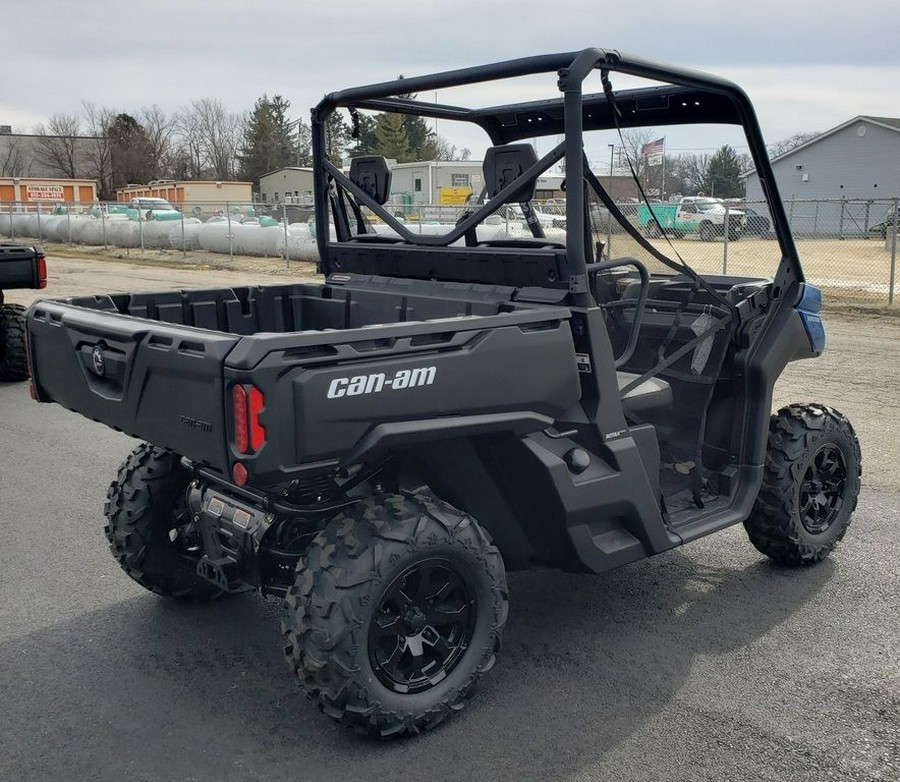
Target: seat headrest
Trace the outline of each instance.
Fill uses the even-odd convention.
[[[521,177],[523,173],[537,162],[537,154],[533,147],[525,142],[491,147],[486,150],[483,167],[488,197],[493,198],[505,187]],[[536,178],[528,182],[523,182],[523,187],[514,194],[510,201],[522,203],[533,199],[535,192]]]
[[[354,184],[381,205],[387,202],[390,195],[391,172],[384,157],[372,155],[355,157],[351,159],[349,178]]]

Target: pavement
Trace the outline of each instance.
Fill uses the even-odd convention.
[[[816,567],[795,571],[774,566],[752,548],[739,526],[680,549],[600,576],[571,576],[552,571],[511,575],[511,611],[501,658],[465,711],[429,735],[387,743],[361,739],[326,719],[301,694],[281,655],[277,601],[248,595],[201,607],[172,604],[146,592],[128,579],[109,554],[102,532],[105,488],[136,441],[53,405],[35,405],[22,382],[0,387],[0,782],[97,780],[665,780],[897,782],[900,777],[900,614],[897,556],[900,484],[896,439],[897,319],[843,318],[828,326],[832,344],[822,359],[791,366],[777,389],[777,402],[802,398],[832,401],[851,416],[863,440],[864,487],[851,529],[830,558]]]

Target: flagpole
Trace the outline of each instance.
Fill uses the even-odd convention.
[[[666,161],[665,142],[664,140],[663,149],[662,172],[662,183],[660,197],[660,201],[665,201],[666,189]]]

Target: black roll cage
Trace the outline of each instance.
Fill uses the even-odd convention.
[[[791,291],[800,296],[798,283],[804,281],[803,271],[778,192],[755,111],[744,90],[728,80],[694,70],[673,67],[610,50],[591,48],[582,51],[534,56],[417,77],[406,78],[329,93],[312,111],[312,137],[317,238],[322,273],[330,275],[328,201],[332,181],[384,220],[405,239],[420,245],[447,246],[504,204],[518,187],[514,182],[495,197],[469,214],[449,233],[438,237],[414,234],[352,182],[325,156],[326,119],[338,108],[394,112],[431,118],[471,122],[483,128],[495,146],[540,136],[563,135],[565,140],[525,173],[525,177],[538,174],[562,158],[567,171],[580,171],[584,168],[583,131],[671,124],[720,123],[743,126],[753,161],[771,212],[774,230],[782,255],[772,292],[777,296]],[[510,78],[556,72],[561,98],[476,109],[413,100],[396,95],[416,94]],[[583,187],[569,187],[566,200],[567,258],[570,287],[578,306],[589,306]],[[617,72],[667,83],[657,86],[615,92],[613,104],[604,93],[582,94],[583,81],[597,69],[606,74]]]

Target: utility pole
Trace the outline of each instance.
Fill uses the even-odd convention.
[[[612,187],[612,182],[614,162],[615,144],[611,143],[607,145],[610,149],[610,166],[609,164],[610,190]]]
[[[610,147],[610,158],[609,181],[607,190],[611,198],[615,198],[612,194],[613,186],[613,169],[615,149],[615,144],[612,143],[607,145]],[[608,210],[606,219],[607,225],[606,257],[611,259],[611,231],[612,215]]]

